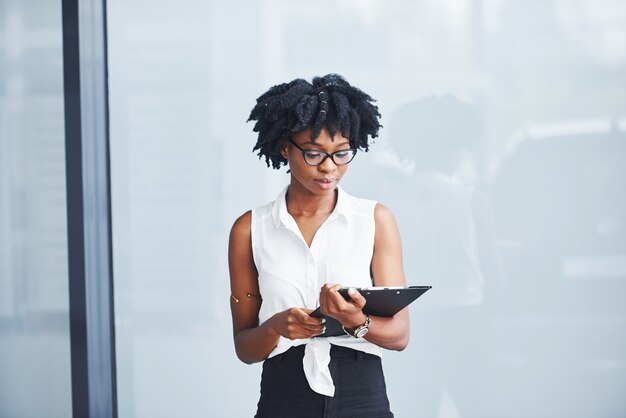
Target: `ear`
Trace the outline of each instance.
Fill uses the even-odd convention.
[[[286,143],[281,149],[281,151],[280,152],[283,158],[287,159],[287,149],[288,145]]]

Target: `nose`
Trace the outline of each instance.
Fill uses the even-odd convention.
[[[324,161],[320,164],[318,166],[318,170],[326,173],[331,172],[333,172],[337,167],[337,166],[334,162],[330,156],[327,156]]]

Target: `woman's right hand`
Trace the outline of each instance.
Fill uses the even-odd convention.
[[[322,335],[325,330],[325,319],[321,318],[316,318],[309,315],[314,311],[306,308],[297,308],[293,307],[278,313],[271,317],[270,329],[275,333],[291,340],[298,339],[304,339]]]

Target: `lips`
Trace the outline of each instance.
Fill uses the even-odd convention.
[[[327,190],[333,187],[335,183],[335,179],[324,178],[320,178],[322,179],[315,179],[313,180],[316,185],[321,188],[325,190]]]

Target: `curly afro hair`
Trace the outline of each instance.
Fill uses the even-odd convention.
[[[311,127],[311,139],[318,137],[322,129],[326,128],[332,137],[338,132],[348,139],[352,148],[368,151],[369,147],[368,139],[377,137],[380,126],[379,122],[380,114],[373,98],[359,89],[351,85],[339,74],[329,74],[322,77],[315,77],[311,83],[303,79],[296,79],[290,82],[274,86],[260,96],[248,119],[256,121],[253,131],[258,133],[258,140],[252,151],[258,151],[259,158],[264,157],[267,164],[277,170],[288,162],[279,152],[293,135]]]

